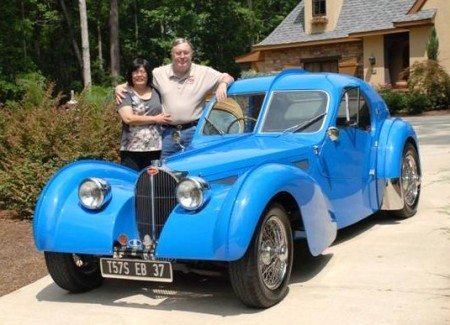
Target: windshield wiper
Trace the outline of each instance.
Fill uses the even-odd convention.
[[[225,133],[224,131],[219,128],[210,120],[208,119],[210,118],[205,117],[205,120],[217,131],[220,135],[224,135]]]
[[[316,122],[326,115],[326,112],[324,112],[308,120],[302,122],[298,124],[288,128],[283,131],[283,133],[291,132],[294,133],[302,131]]]

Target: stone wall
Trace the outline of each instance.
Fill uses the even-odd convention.
[[[363,42],[347,42],[345,43],[339,43],[335,44],[306,47],[301,47],[285,49],[269,51],[265,52],[265,72],[278,71],[282,70],[283,68],[297,66],[302,66],[302,59],[311,59],[315,58],[339,56],[341,61],[345,61],[356,57],[356,69],[355,76],[362,78],[363,76],[363,64],[362,60],[363,54]]]

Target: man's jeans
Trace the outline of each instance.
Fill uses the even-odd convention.
[[[193,138],[194,134],[196,130],[196,126],[194,126],[184,129],[179,130],[175,127],[170,126],[166,126],[163,128],[162,141],[162,145],[161,160],[163,160],[171,155],[181,151],[183,147],[187,147],[191,142]],[[177,143],[172,140],[172,133],[178,131],[181,133],[181,137],[180,144]]]

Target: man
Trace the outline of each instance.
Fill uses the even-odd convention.
[[[218,101],[223,101],[227,99],[227,87],[234,82],[234,78],[227,73],[222,73],[209,67],[192,63],[193,53],[194,52],[192,44],[186,39],[182,38],[178,38],[172,43],[171,54],[172,63],[153,69],[153,84],[160,92],[163,112],[170,115],[170,123],[164,127],[162,138],[162,146],[161,159],[164,159],[173,154],[178,152],[188,145],[192,140],[199,117],[200,119],[205,102],[206,95],[215,89],[215,94]],[[120,97],[123,90],[122,84],[116,87],[116,96]],[[174,142],[172,138],[174,133],[181,138],[179,142]]]

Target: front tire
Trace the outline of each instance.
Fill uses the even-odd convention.
[[[403,219],[411,217],[416,214],[420,195],[421,185],[421,177],[419,157],[416,148],[411,143],[407,143],[404,148],[402,160],[401,170],[400,187],[403,199],[403,209],[397,210],[392,212],[395,217]]]
[[[287,294],[293,259],[293,237],[286,211],[280,204],[272,204],[264,213],[262,218],[256,230],[246,254],[239,261],[231,262],[229,268],[231,284],[236,294],[244,304],[250,307],[263,308],[267,308],[280,302]]]
[[[101,275],[99,264],[99,258],[91,255],[72,254],[64,253],[45,252],[44,255],[48,271],[55,283],[61,288],[74,293],[79,293],[88,291],[100,286],[103,282],[103,278]]]

